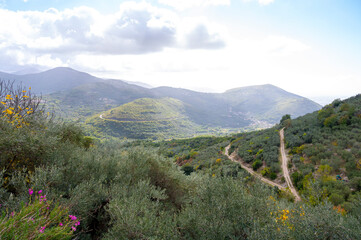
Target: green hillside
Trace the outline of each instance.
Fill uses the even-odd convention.
[[[349,202],[353,200],[355,192],[361,194],[361,94],[343,101],[337,100],[318,111],[291,121],[286,121],[284,124],[287,128],[285,132],[285,137],[287,146],[290,150],[290,154],[294,168],[293,179],[297,188],[307,196],[312,194],[308,184],[314,180],[317,180],[324,194],[336,205],[342,205],[347,209],[349,206]]]
[[[252,86],[233,89],[227,91],[219,96],[222,99],[228,103],[231,109],[230,112],[244,112],[248,113],[253,117],[259,120],[274,124],[278,122],[284,114],[289,114],[294,118],[295,118],[314,111],[320,109],[320,105],[306,98],[288,92],[273,85],[267,84],[265,85]]]
[[[262,183],[243,170],[238,163],[232,162],[224,156],[224,148],[231,142],[234,150],[241,145],[252,148],[250,160],[261,157],[268,164],[266,153],[270,154],[277,137],[277,128],[225,137],[202,137],[164,141],[121,141],[114,139],[101,142],[86,136],[80,127],[54,119],[39,107],[27,112],[15,107],[18,101],[9,96],[11,89],[6,89],[0,93],[1,106],[0,117],[0,230],[0,239],[172,239],[176,240],[221,239],[277,240],[292,239],[318,240],[323,239],[359,239],[361,232],[361,195],[355,180],[359,176],[358,161],[353,161],[360,158],[360,96],[342,102],[338,101],[320,111],[295,120],[284,119],[278,128],[286,127],[288,147],[305,158],[304,163],[319,167],[302,180],[304,197],[300,202],[289,201],[280,191]],[[146,99],[144,107],[140,102],[137,107],[125,107],[119,112],[140,121],[155,122],[174,117],[184,109],[183,103],[173,99]],[[349,182],[334,180],[332,171],[321,159],[332,159],[332,156],[341,156],[344,161]],[[347,200],[336,207],[335,200],[341,199],[336,194],[347,194]],[[102,114],[125,120],[122,115],[110,110]],[[26,105],[39,99],[33,95],[20,101]],[[319,156],[321,160],[312,157],[314,153],[325,154],[330,150],[331,156]],[[163,109],[168,109],[172,114],[163,115]],[[157,108],[148,108],[150,102]],[[136,111],[144,111],[140,116]],[[293,164],[298,167],[294,159]]]
[[[27,86],[31,86],[34,93],[43,93],[48,111],[54,112],[66,121],[75,121],[83,122],[89,117],[133,101],[142,98],[173,98],[184,102],[182,114],[192,122],[202,127],[202,131],[196,133],[200,134],[210,132],[215,133],[234,132],[246,130],[261,129],[272,126],[280,120],[283,115],[290,114],[294,118],[319,109],[322,107],[310,100],[288,92],[269,84],[232,89],[222,93],[203,93],[180,88],[160,87],[151,89],[124,82],[120,80],[107,80],[99,78],[68,68],[56,68],[41,73],[20,75],[0,73],[0,77],[6,79],[12,79],[17,82],[21,82]],[[184,136],[191,136],[190,132],[194,133],[193,129],[185,132]],[[175,135],[169,135],[168,139]],[[176,121],[174,124],[179,125]]]
[[[305,199],[313,204],[327,199],[336,206],[340,206],[344,209],[350,210],[350,205],[361,192],[361,94],[343,101],[337,100],[320,110],[295,119],[284,118],[281,124],[266,130],[240,134],[232,143],[231,151],[237,150],[238,155],[244,162],[249,164],[261,174],[271,179],[283,180],[278,178],[280,174],[279,157],[279,141],[278,130],[285,126],[285,137],[286,147],[291,160],[289,166],[294,185]]]
[[[154,96],[148,89],[116,80],[103,80],[105,81],[85,84],[71,89],[69,90],[57,92],[45,96],[49,110],[54,109],[58,114],[67,119],[84,121],[85,117],[89,117],[93,115],[119,106],[125,103],[130,102],[139,98],[150,97]]]
[[[150,138],[156,139],[160,138],[185,137],[193,136],[196,132],[198,126],[190,121],[185,112],[184,103],[178,100],[170,98],[153,99],[149,98],[142,98],[96,115],[87,120],[86,124],[93,126],[96,132],[100,133],[104,133],[111,136],[120,137],[135,138],[139,139]]]

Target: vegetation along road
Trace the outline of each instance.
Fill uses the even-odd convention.
[[[239,158],[238,159],[236,151],[229,155],[228,151],[231,145],[230,143],[225,149],[225,154],[231,161],[236,162],[240,164],[242,168],[249,172],[250,174],[256,177],[265,183],[269,184],[270,185],[278,187],[281,190],[285,190],[285,188],[279,184],[276,183],[270,180],[263,177],[255,172],[250,168],[243,164]]]
[[[288,160],[287,156],[285,152],[284,137],[284,128],[282,128],[279,133],[280,135],[280,149],[281,155],[282,169],[285,180],[288,186],[292,193],[295,197],[295,201],[300,201],[301,199],[298,193],[294,187],[289,174],[288,165]]]

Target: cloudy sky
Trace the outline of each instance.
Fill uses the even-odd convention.
[[[66,66],[101,77],[139,81],[156,86],[164,85],[204,91],[220,92],[237,87],[270,83],[297,94],[308,97],[324,104],[332,98],[345,98],[361,92],[361,0],[355,0],[151,0],[147,1],[93,0],[0,0],[0,71],[12,72],[34,68],[43,70],[60,66]]]

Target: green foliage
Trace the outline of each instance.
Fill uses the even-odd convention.
[[[21,204],[21,207],[18,212],[12,211],[10,214],[9,211],[2,211],[2,216],[0,216],[0,238],[3,239],[71,239],[76,228],[80,224],[79,220],[75,217],[70,218],[68,214],[68,208],[58,205],[46,200],[46,195],[37,194],[26,204]],[[29,194],[33,195],[33,190],[29,188]]]
[[[231,142],[254,162],[257,160],[266,164],[265,173],[271,178],[277,168],[279,140],[276,128],[228,137],[203,137],[159,142],[139,141],[125,143],[117,141],[91,142],[75,125],[34,119],[34,124],[22,129],[17,129],[5,121],[0,122],[1,131],[6,134],[0,134],[1,163],[4,170],[0,178],[0,203],[4,209],[13,209],[15,216],[21,216],[34,206],[27,207],[20,204],[28,199],[27,191],[30,186],[34,189],[44,188],[49,202],[59,202],[50,207],[48,214],[54,213],[54,225],[48,225],[43,231],[54,234],[59,228],[56,224],[67,210],[82,220],[76,232],[79,239],[309,239],[357,239],[361,234],[360,221],[361,217],[359,192],[350,190],[350,186],[358,186],[357,178],[357,163],[354,158],[360,159],[358,148],[359,138],[358,122],[351,118],[352,133],[343,138],[337,130],[324,127],[317,129],[299,128],[301,123],[292,119],[292,125],[285,133],[297,135],[301,143],[292,147],[305,146],[293,163],[300,167],[297,185],[303,184],[305,203],[292,203],[283,199],[271,188],[256,181],[242,170],[237,163],[230,162],[223,154],[224,148]],[[327,177],[336,171],[327,160],[332,158],[334,152],[351,166],[346,167],[350,182],[331,180]],[[341,198],[347,200],[340,204],[347,209],[348,214],[341,214],[326,201],[340,201]],[[300,166],[312,164],[313,159],[325,166],[320,168],[326,170],[314,173],[312,169]],[[22,165],[11,169],[6,168],[13,159],[22,159]],[[182,170],[183,166],[192,166],[195,172],[187,176]],[[313,145],[307,144],[304,136],[312,136]],[[337,146],[331,144],[334,140],[330,131],[337,136]],[[11,216],[6,216],[4,222],[10,226]],[[317,123],[317,116],[313,114],[310,121]],[[32,234],[31,230],[24,230],[23,234]],[[318,174],[325,174],[325,179],[318,178]],[[324,139],[327,145],[323,145],[318,139]],[[27,222],[21,220],[20,223],[27,227]],[[39,220],[40,225],[35,227],[43,227],[44,223]],[[176,166],[178,158],[182,167]],[[360,110],[355,106],[355,113]]]
[[[358,162],[361,156],[360,146],[361,120],[359,113],[361,110],[361,94],[343,101],[336,100],[331,104],[326,106],[317,112],[292,120],[292,124],[285,132],[285,138],[292,149],[292,161],[298,170],[293,179],[298,189],[305,195],[311,194],[312,190],[308,187],[306,175],[311,174],[323,189],[324,194],[332,203],[349,205],[352,195],[356,195],[360,190],[357,179],[361,177],[361,173],[358,167]],[[336,175],[342,175],[342,181],[336,181]],[[317,173],[314,171],[318,167]]]
[[[262,166],[262,162],[258,159],[257,159],[253,162],[252,167],[254,171],[256,171]]]

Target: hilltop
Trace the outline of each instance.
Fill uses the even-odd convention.
[[[0,77],[6,79],[14,79],[17,83],[21,82],[26,86],[31,86],[34,93],[42,93],[49,110],[53,111],[66,120],[70,121],[77,120],[83,123],[90,117],[142,98],[158,99],[163,98],[172,98],[181,101],[183,106],[183,118],[189,119],[191,125],[198,125],[196,134],[230,132],[237,132],[241,130],[249,130],[270,127],[279,121],[283,115],[290,114],[294,118],[322,108],[320,105],[306,98],[290,93],[270,84],[255,86],[251,86],[228,90],[223,93],[204,93],[180,88],[164,87],[151,88],[141,86],[120,80],[97,78],[88,74],[68,68],[56,68],[41,73],[18,75],[2,73]],[[119,133],[114,131],[111,135],[119,137]],[[169,139],[172,135],[160,134]],[[192,128],[188,133],[193,133],[196,128]],[[157,130],[162,132],[162,127]],[[135,125],[141,125],[140,121]]]
[[[86,124],[93,126],[94,132],[99,133],[106,134],[117,137],[123,137],[141,139],[153,138],[155,139],[160,138],[189,137],[194,135],[199,126],[191,122],[185,113],[185,108],[184,103],[176,99],[168,98],[155,99],[147,98],[142,98],[134,101],[98,114],[88,119]]]

